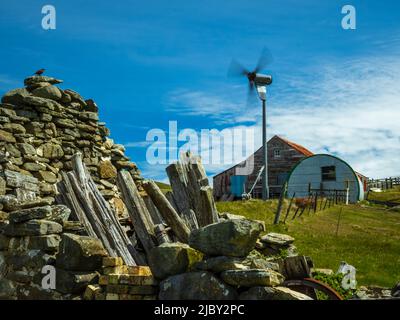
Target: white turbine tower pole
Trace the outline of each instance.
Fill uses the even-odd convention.
[[[256,84],[257,91],[259,97],[262,102],[262,115],[263,113],[262,122],[262,129],[263,151],[263,163],[264,169],[262,173],[262,200],[269,200],[268,172],[268,159],[267,140],[267,136],[266,113],[266,85]]]

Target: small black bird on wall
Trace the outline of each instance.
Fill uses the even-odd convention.
[[[38,75],[42,75],[44,73],[45,69],[44,70],[43,68],[38,70],[33,74]]]

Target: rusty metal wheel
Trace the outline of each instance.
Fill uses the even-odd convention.
[[[311,278],[305,278],[300,280],[288,280],[283,283],[283,285],[295,291],[301,292],[306,294],[316,299],[317,297],[315,291],[319,291],[327,295],[330,300],[344,300],[342,296],[336,291],[324,283],[315,279]]]

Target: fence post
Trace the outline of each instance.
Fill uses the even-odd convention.
[[[283,205],[284,198],[286,197],[287,190],[288,184],[289,183],[285,182],[282,189],[279,201],[276,216],[275,214],[274,224],[279,224],[280,217]]]
[[[318,201],[318,192],[316,192],[314,202],[314,215],[316,213]]]

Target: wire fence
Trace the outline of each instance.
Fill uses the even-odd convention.
[[[368,182],[368,190],[370,190],[372,188],[378,188],[383,190],[392,189],[396,186],[400,186],[400,177],[388,177],[390,178],[376,179],[369,179]]]
[[[283,219],[283,223],[286,223],[287,220],[294,220],[300,217],[304,214],[310,215],[330,208],[337,205],[348,204],[348,190],[343,190],[311,189],[309,193],[308,197],[304,197],[298,198],[295,193],[291,197]],[[278,206],[278,209],[275,222],[279,222],[281,214],[283,210],[283,206]]]

